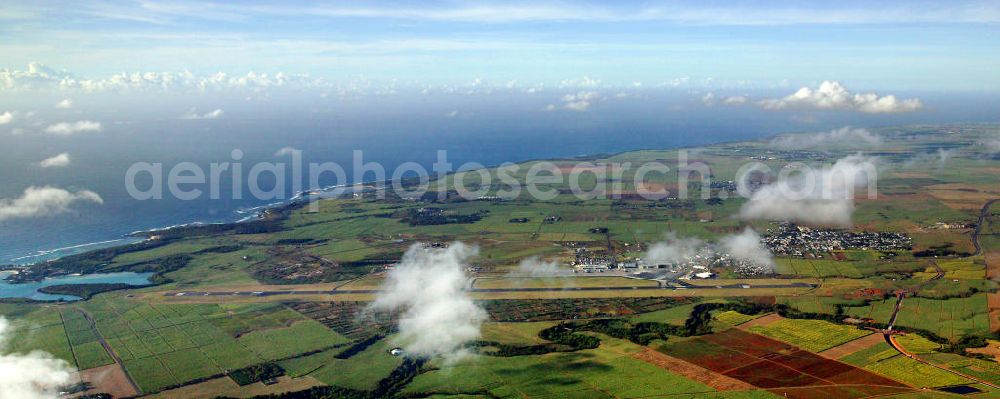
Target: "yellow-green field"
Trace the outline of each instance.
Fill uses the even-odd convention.
[[[823,320],[793,319],[782,319],[766,325],[749,327],[749,331],[776,339],[799,347],[812,352],[819,352],[870,334],[871,331],[859,329],[855,327],[831,323]]]

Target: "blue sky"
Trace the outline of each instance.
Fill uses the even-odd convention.
[[[310,2],[252,1],[239,4],[166,0],[98,2],[41,1],[0,3],[0,68],[23,69],[32,61],[81,77],[98,78],[121,72],[176,72],[244,74],[248,72],[302,74],[334,81],[358,80],[402,84],[467,85],[479,81],[498,86],[511,83],[554,86],[587,78],[603,85],[653,87],[680,83],[709,88],[781,88],[815,84],[828,79],[868,90],[994,91],[1000,89],[1000,3],[993,1],[829,1],[551,2]]]

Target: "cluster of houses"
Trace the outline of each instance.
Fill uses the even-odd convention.
[[[576,272],[589,273],[600,273],[612,270],[615,264],[615,260],[614,256],[602,253],[593,253],[579,247],[576,251],[576,256],[572,265]]]
[[[681,261],[664,263],[650,262],[642,258],[632,258],[619,261],[615,261],[609,257],[596,257],[578,258],[574,263],[574,270],[578,273],[600,273],[616,271],[645,276],[651,276],[656,279],[664,278],[685,280],[713,278],[717,276],[712,270],[716,268],[725,268],[745,276],[753,276],[766,274],[770,272],[770,268],[765,265],[759,265],[750,261],[735,258],[728,254],[706,249]]]
[[[821,257],[826,254],[836,251],[851,249],[885,251],[910,250],[912,246],[912,240],[907,234],[895,232],[856,232],[827,229],[815,229],[790,223],[779,223],[776,229],[769,229],[763,237],[764,244],[775,254],[780,255],[802,257]]]

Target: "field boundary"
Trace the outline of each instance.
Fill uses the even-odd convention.
[[[90,325],[90,327],[94,332],[103,348],[112,358],[114,362],[119,368],[121,370],[122,374],[137,395],[143,394],[144,392],[136,382],[126,368],[122,360],[107,341],[99,329],[97,328],[96,323],[92,316],[86,310],[78,308],[74,308],[80,312]]]
[[[819,352],[816,354],[835,360],[839,360],[856,352],[872,347],[884,341],[883,335],[873,333],[855,339]]]
[[[785,319],[779,315],[775,313],[771,313],[766,315],[759,317],[753,319],[738,325],[736,328],[749,332],[750,328],[758,326],[767,326],[783,319]]]
[[[733,391],[754,390],[759,389],[748,383],[704,368],[695,364],[668,355],[648,347],[646,347],[641,351],[637,352],[631,357],[680,375],[695,381],[702,383],[720,391]]]

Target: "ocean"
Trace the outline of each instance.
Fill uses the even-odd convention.
[[[25,121],[20,134],[0,133],[0,196],[9,202],[30,186],[55,186],[72,191],[86,189],[101,195],[104,204],[74,203],[67,212],[49,216],[0,220],[0,264],[25,264],[101,247],[126,243],[125,235],[133,232],[195,222],[207,223],[236,221],[254,215],[253,208],[275,203],[279,199],[255,200],[246,184],[234,191],[227,175],[221,177],[220,199],[180,200],[168,194],[162,199],[136,200],[126,191],[126,171],[137,162],[161,163],[166,170],[182,162],[191,162],[207,170],[210,163],[233,162],[232,151],[241,150],[244,170],[258,162],[276,162],[289,159],[275,153],[286,146],[302,150],[304,163],[337,162],[347,170],[348,181],[322,180],[323,185],[351,183],[353,151],[361,150],[365,162],[379,162],[388,170],[412,161],[429,169],[442,149],[456,168],[467,161],[490,165],[535,159],[551,159],[643,149],[662,149],[759,138],[786,132],[822,131],[847,125],[870,127],[919,123],[996,122],[998,101],[984,101],[977,95],[951,97],[928,94],[922,97],[927,109],[911,114],[881,115],[828,111],[765,111],[755,106],[705,106],[686,93],[647,95],[604,100],[582,113],[561,109],[547,113],[546,104],[558,101],[558,96],[524,98],[512,95],[473,97],[454,96],[433,100],[415,96],[368,99],[338,99],[318,104],[315,98],[286,97],[246,103],[227,98],[199,98],[196,105],[180,96],[163,98],[158,102],[133,102],[114,97],[77,98],[78,108],[68,111],[41,110]],[[60,137],[42,132],[46,123],[86,119],[102,122],[102,130]],[[193,106],[226,109],[223,117],[211,120],[187,120],[176,118]],[[0,110],[52,107],[50,99],[31,101],[0,100]],[[69,153],[73,162],[66,168],[40,168],[37,161],[64,152]],[[263,189],[274,185],[276,180],[265,175],[261,179]],[[285,180],[286,197],[292,195],[290,174]],[[152,181],[139,179],[141,189]]]

